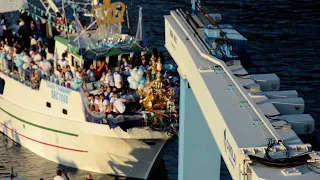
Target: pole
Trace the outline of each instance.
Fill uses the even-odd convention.
[[[127,21],[128,33],[130,36],[130,22],[128,10],[128,6],[126,6],[126,11]]]
[[[65,5],[64,1],[66,0],[62,0],[62,4],[63,16],[64,22],[65,24],[64,25],[67,30],[67,31],[64,30],[68,39],[68,42],[70,42],[70,39],[68,31],[67,22],[67,16],[66,18],[67,15],[65,11],[65,7],[64,3]]]

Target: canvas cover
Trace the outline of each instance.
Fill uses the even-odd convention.
[[[28,4],[27,0],[1,0],[0,13],[1,14],[5,13],[12,12],[20,10],[20,9],[15,6],[17,5],[25,9],[28,9]],[[14,5],[11,4],[11,2],[14,2]]]

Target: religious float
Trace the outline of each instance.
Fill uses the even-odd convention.
[[[20,68],[21,72],[13,70],[23,58],[18,54],[14,55],[3,51],[0,58],[0,127],[0,131],[8,137],[42,157],[60,164],[84,170],[121,176],[147,179],[157,159],[161,157],[160,153],[168,140],[176,134],[177,120],[177,111],[172,97],[174,93],[173,89],[163,84],[162,79],[163,66],[160,61],[153,60],[149,69],[143,71],[138,67],[134,68],[127,80],[130,84],[130,88],[139,94],[142,108],[137,111],[135,115],[126,115],[96,114],[91,112],[86,103],[85,91],[96,95],[101,85],[99,81],[89,82],[75,78],[71,81],[63,85],[55,73],[43,75],[37,86],[31,81],[32,69]],[[104,0],[104,4],[93,4],[91,16],[93,20],[90,26],[86,28],[81,26],[77,16],[72,17],[76,25],[76,31],[62,23],[58,24],[54,22],[49,23],[55,28],[62,30],[60,35],[54,37],[55,44],[52,62],[54,71],[56,71],[57,63],[63,54],[67,54],[66,59],[74,75],[79,68],[88,68],[93,64],[106,63],[110,69],[118,68],[123,57],[130,59],[134,56],[147,53],[143,44],[142,7],[139,12],[138,32],[136,37],[121,33],[123,18],[128,8],[121,2],[112,3],[108,0]],[[55,17],[59,10],[52,1],[47,1],[49,5],[45,14]],[[31,12],[18,6],[11,0],[12,6],[30,15]],[[42,13],[31,15],[43,21]],[[58,12],[63,15],[57,18],[65,17],[64,13]],[[75,8],[76,2],[71,7]],[[53,9],[54,13],[49,12]]]

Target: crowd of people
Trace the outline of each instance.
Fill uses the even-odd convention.
[[[50,41],[44,41],[45,34],[37,28],[37,23],[29,15],[25,13],[21,13],[19,19],[15,25],[9,24],[7,19],[3,14],[1,17],[2,21],[0,27],[0,53],[1,51],[0,60],[0,67],[1,71],[8,73],[13,73],[17,74],[20,80],[24,80],[27,76],[29,81],[34,88],[38,88],[41,76],[48,75],[52,72],[53,62],[53,56],[54,44]]]
[[[17,75],[19,80],[30,82],[31,86],[36,89],[39,88],[40,80],[45,79],[49,80],[63,86],[77,90],[82,86],[86,90],[85,94],[87,101],[88,108],[91,113],[118,113],[122,114],[131,113],[140,108],[139,103],[139,95],[137,92],[137,87],[130,87],[128,80],[132,70],[137,69],[142,70],[144,77],[149,76],[148,82],[156,79],[156,67],[162,64],[164,59],[162,55],[157,49],[153,49],[153,53],[149,55],[135,55],[133,59],[123,57],[119,67],[112,67],[103,59],[97,60],[85,67],[77,66],[73,71],[66,59],[68,56],[67,52],[63,53],[59,60],[55,63],[53,62],[54,44],[43,40],[46,39],[42,25],[39,30],[35,21],[25,13],[21,13],[20,18],[13,30],[7,30],[8,22],[5,16],[1,16],[1,25],[0,34],[1,38],[0,51],[0,69],[5,72]],[[175,92],[174,98],[178,98],[179,90],[179,79],[172,76],[171,72],[162,72],[164,75],[162,79],[165,85],[174,88]],[[93,87],[88,87],[93,84],[98,90],[97,94],[92,92]]]
[[[103,61],[97,61],[97,68],[91,65],[89,70],[87,70],[86,75],[87,81],[92,82],[98,81],[100,85],[97,93],[90,93],[90,91],[85,91],[85,96],[87,99],[87,104],[91,112],[106,114],[104,113],[119,114],[131,114],[141,108],[139,102],[140,98],[137,87],[131,87],[129,82],[130,76],[134,70],[134,69],[138,69],[143,72],[143,77],[147,80],[146,85],[150,83],[156,79],[153,73],[153,68],[157,65],[153,59],[159,59],[157,63],[161,63],[160,60],[162,55],[159,53],[157,49],[154,49],[153,54],[151,58],[145,55],[135,57],[134,60],[123,57],[119,68],[108,68],[107,64]],[[179,89],[179,79],[172,76],[171,72],[165,72],[163,78],[163,82],[165,86],[173,88],[175,92],[174,98],[178,99]]]

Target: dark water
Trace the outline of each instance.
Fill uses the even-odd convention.
[[[298,91],[300,96],[304,98],[306,106],[305,113],[311,114],[315,119],[317,128],[320,129],[320,96],[319,92],[320,84],[320,37],[318,34],[320,30],[320,1],[304,0],[297,1],[285,0],[262,0],[258,1],[252,0],[233,1],[217,0],[209,0],[205,2],[205,6],[208,11],[213,12],[216,8],[221,13],[224,20],[231,24],[243,34],[249,40],[249,51],[253,57],[254,67],[249,71],[252,73],[277,73],[281,80],[281,90],[294,89]],[[131,23],[134,27],[133,30],[135,33],[138,13],[137,5],[144,7],[144,18],[145,24],[149,38],[149,43],[151,47],[157,47],[165,53],[164,43],[164,20],[163,15],[169,14],[169,11],[176,8],[181,8],[186,10],[190,9],[190,0],[177,0],[173,1],[165,0],[125,0],[124,3],[130,5]],[[7,144],[4,137],[0,136],[0,165],[4,165],[8,169],[13,165],[20,175],[29,179],[38,179],[42,177],[46,179],[52,179],[56,169],[59,165],[41,158],[24,148],[15,146],[10,140]],[[170,180],[177,179],[178,165],[178,144],[176,140],[169,148],[164,158],[168,171]],[[87,172],[78,170],[73,170],[69,169],[69,175],[71,179],[84,179]],[[221,179],[231,179],[226,168],[223,165],[221,173]],[[95,179],[115,179],[111,177],[93,174]],[[36,0],[29,0],[31,3],[40,3]],[[9,172],[9,170],[1,170],[0,172]],[[171,59],[166,52],[166,58]],[[0,178],[4,175],[0,173]]]

